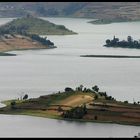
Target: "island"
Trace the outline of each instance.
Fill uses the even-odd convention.
[[[21,18],[17,18],[12,21],[0,26],[0,56],[12,56],[15,54],[5,53],[6,52],[15,50],[19,50],[38,49],[49,49],[56,48],[56,47],[53,42],[48,39],[47,39],[46,35],[67,35],[76,34],[76,33],[66,28],[65,26],[61,25],[57,25],[48,21],[38,18],[28,14],[27,16]],[[41,35],[45,35],[45,37],[44,37]]]
[[[47,95],[43,95],[37,98],[28,98],[28,94],[26,94],[16,99],[4,101],[2,103],[6,104],[6,106],[1,108],[0,109],[0,114],[26,115],[42,117],[72,121],[90,122],[109,123],[114,123],[128,125],[135,125],[140,126],[140,101],[136,102],[130,103],[126,100],[127,101],[117,101],[114,97],[110,96],[105,92],[100,91],[99,86],[95,85],[91,88],[87,88],[82,85],[80,85],[74,89],[70,87],[66,87],[62,92],[58,91],[58,92]]]
[[[80,57],[92,57],[95,58],[93,57],[98,58],[140,58],[140,56],[126,55],[80,55]]]
[[[90,23],[98,25],[101,25],[114,23],[127,22],[129,22],[140,21],[139,19],[135,20],[134,20],[130,18],[130,19],[125,17],[125,18],[120,17],[118,18],[107,18],[109,19],[104,18],[91,21],[87,22]]]
[[[119,38],[117,38],[114,36],[112,40],[108,39],[106,40],[106,44],[103,46],[108,47],[114,47],[118,48],[116,47],[127,48],[136,49],[140,49],[140,39],[139,41],[135,40],[132,40],[134,39],[130,36],[127,37],[127,41],[125,40],[119,41]]]

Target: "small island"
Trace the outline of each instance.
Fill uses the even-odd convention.
[[[140,101],[136,102],[130,103],[127,101],[117,101],[114,97],[110,96],[105,92],[100,91],[99,87],[95,84],[91,89],[87,88],[82,85],[80,85],[74,89],[69,87],[65,87],[64,91],[55,93],[48,95],[43,95],[37,98],[32,98],[28,99],[28,94],[26,94],[17,99],[16,99],[5,101],[2,102],[7,106],[0,108],[0,114],[26,115],[43,117],[50,118],[68,120],[89,122],[110,123],[114,123],[131,125],[135,125],[140,126]]]
[[[117,47],[115,48],[119,47],[124,48],[129,48],[134,49],[132,48],[136,49],[140,49],[140,39],[139,41],[135,40],[132,40],[134,39],[130,36],[127,37],[127,41],[125,40],[119,41],[119,38],[116,38],[114,35],[114,38],[112,40],[108,39],[106,40],[106,44],[103,46],[108,47]]]
[[[97,25],[101,25],[115,23],[126,22],[130,22],[139,21],[139,19],[134,20],[134,19],[129,18],[125,17],[119,17],[115,18],[105,18],[99,19],[92,21],[87,22],[93,24]]]

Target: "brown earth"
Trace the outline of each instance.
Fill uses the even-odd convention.
[[[31,49],[44,49],[49,47],[44,45],[43,45],[39,42],[35,41],[34,42],[31,38],[19,35],[13,35],[15,36],[7,35],[3,35],[5,36],[0,36],[0,52],[3,52],[15,50]]]

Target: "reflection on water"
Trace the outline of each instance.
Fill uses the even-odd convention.
[[[0,130],[0,137],[134,137],[134,135],[137,135],[140,129],[138,128],[140,127],[132,126],[127,126],[121,125],[93,123],[85,122],[75,122],[50,119],[45,118],[33,117],[26,116],[20,115],[0,115],[0,125],[1,123]]]
[[[140,101],[140,85],[139,87],[140,79],[140,63],[139,59],[133,59],[129,58],[119,59],[115,58],[111,59],[107,58],[90,58],[78,57],[81,55],[90,54],[131,55],[140,55],[140,50],[133,49],[111,48],[107,48],[103,47],[106,39],[111,38],[115,35],[121,39],[125,39],[130,34],[134,39],[138,40],[140,35],[140,27],[139,29],[140,22],[122,23],[117,23],[106,25],[94,25],[87,23],[88,19],[46,18],[49,20],[58,24],[63,24],[70,29],[79,33],[78,35],[56,36],[46,36],[52,41],[53,41],[58,48],[54,49],[44,50],[12,51],[19,55],[12,57],[0,57],[0,100],[15,98],[19,98],[22,91],[28,94],[30,98],[62,90],[66,87],[69,86],[73,88],[82,84],[87,87],[91,87],[96,84],[99,86],[101,91],[107,91],[108,94],[113,96],[117,99],[122,101],[127,100],[132,102],[134,97],[135,101]],[[140,131],[140,127],[130,126],[125,126],[110,124],[82,123],[70,122],[54,120],[43,118],[19,116],[14,116],[0,115],[0,130],[0,136],[21,136],[26,137],[30,136],[37,137],[58,137],[56,136],[72,137],[132,137]],[[0,19],[3,23],[9,20]]]

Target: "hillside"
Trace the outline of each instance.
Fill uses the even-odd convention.
[[[25,16],[27,13],[32,14],[39,16],[45,16],[43,17],[53,16],[62,17],[60,16],[67,17],[81,17],[88,18],[101,19],[108,20],[108,19],[117,21],[124,20],[122,21],[129,20],[140,20],[140,3],[138,2],[4,2],[0,3],[0,17],[18,17]]]
[[[76,33],[66,28],[65,26],[61,25],[57,25],[48,21],[42,19],[29,15],[26,16],[21,18],[14,19],[13,21],[12,21],[4,25],[0,26],[0,31],[1,35],[3,33],[8,33],[12,34],[10,33],[16,34],[14,33],[23,34],[23,33],[30,34],[47,35],[63,35],[76,34]]]
[[[0,56],[8,54],[7,55],[9,54],[5,53],[1,53],[4,52],[15,50],[21,50],[36,49],[44,49],[55,48],[55,46],[54,45],[50,45],[49,42],[47,46],[47,44],[43,44],[40,42],[36,40],[34,40],[31,38],[26,36],[14,34],[15,35],[5,34],[1,36],[0,37]]]

